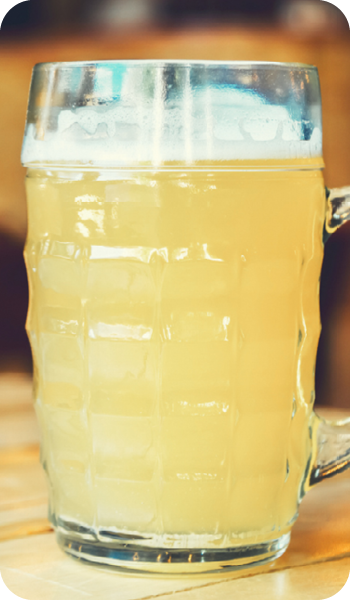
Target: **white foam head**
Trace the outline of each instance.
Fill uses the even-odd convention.
[[[273,63],[219,63],[211,62],[109,61],[98,63],[51,63],[36,66],[33,75],[26,128],[22,153],[22,161],[24,165],[106,167],[157,166],[180,162],[190,166],[198,163],[250,159],[284,159],[307,158],[322,155],[322,129],[320,96],[317,69],[304,65],[293,65]]]

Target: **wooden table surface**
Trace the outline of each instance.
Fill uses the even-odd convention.
[[[121,575],[113,569],[86,565],[65,555],[56,544],[53,531],[47,519],[47,496],[46,483],[39,461],[39,436],[31,399],[31,381],[28,376],[17,374],[2,374],[0,378],[0,573],[7,587],[15,594],[28,600],[81,600],[91,598],[98,600],[143,600],[148,599],[167,600],[170,596],[176,600],[249,600],[255,598],[262,600],[325,600],[341,590],[348,579],[350,568],[350,470],[313,488],[302,502],[299,518],[293,530],[291,544],[284,556],[270,565],[239,573],[202,577],[142,577]],[[322,410],[332,417],[350,416],[346,414]]]

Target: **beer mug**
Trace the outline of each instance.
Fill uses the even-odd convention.
[[[241,568],[277,559],[287,548],[301,499],[311,486],[349,466],[350,423],[328,424],[313,413],[315,360],[320,331],[319,282],[325,240],[350,214],[350,189],[326,191],[323,180],[321,103],[317,68],[308,65],[275,63],[156,61],[108,61],[40,64],[34,68],[21,163],[28,168],[26,183],[29,225],[25,252],[30,288],[30,302],[27,325],[34,361],[35,405],[42,435],[41,456],[49,486],[49,512],[60,546],[69,554],[92,562],[149,572],[189,573]]]

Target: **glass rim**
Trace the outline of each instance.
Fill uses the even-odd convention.
[[[286,70],[297,69],[307,71],[317,71],[317,66],[304,63],[292,62],[257,61],[204,60],[190,59],[109,59],[105,60],[64,61],[45,62],[37,63],[34,67],[35,70],[43,70],[55,67],[72,68],[79,68],[97,66],[104,66],[108,67],[122,65],[130,67],[140,67],[145,66],[157,68],[161,68],[167,66],[176,66],[180,68],[198,67],[207,68],[225,67],[229,68],[242,69],[255,69]]]
[[[106,166],[129,166],[142,163],[159,166],[170,161],[184,159],[187,165],[203,160],[257,159],[282,157],[290,159],[322,155],[322,118],[318,68],[307,64],[260,61],[229,61],[136,59],[132,60],[80,61],[40,63],[34,68],[28,107],[27,120],[22,150],[22,163],[27,165],[38,161],[59,165],[64,163]]]

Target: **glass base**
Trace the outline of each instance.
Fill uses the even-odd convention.
[[[58,544],[66,553],[76,558],[93,563],[115,567],[119,570],[126,571],[157,573],[181,574],[212,573],[250,568],[270,562],[281,556],[287,548],[290,540],[289,532],[278,538],[263,543],[221,548],[194,549],[162,548],[150,547],[124,540],[107,542],[98,540],[92,534],[88,536],[66,528],[60,525],[56,530]]]

